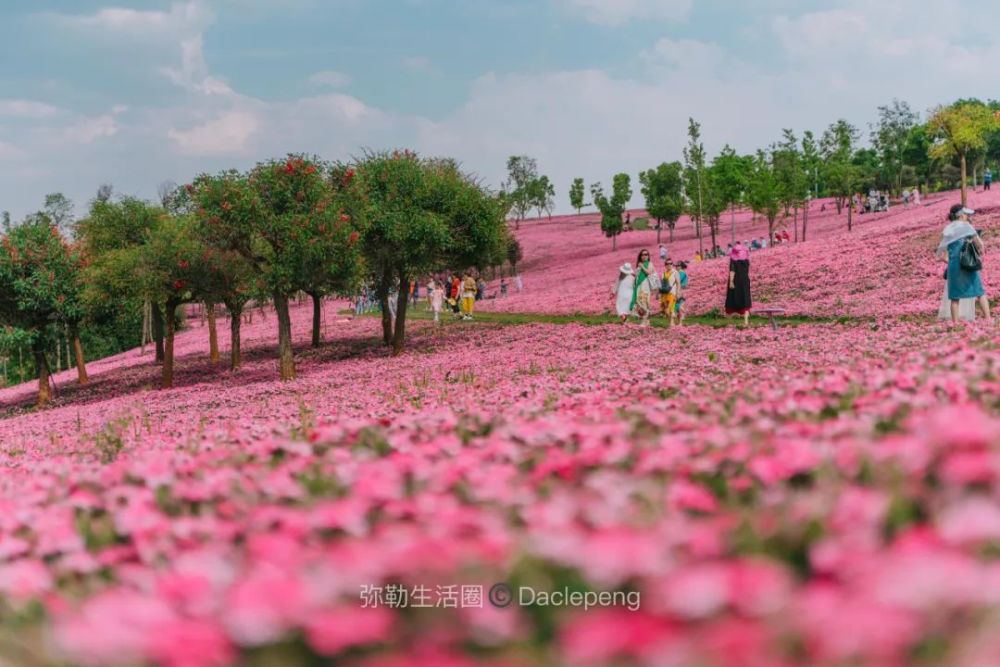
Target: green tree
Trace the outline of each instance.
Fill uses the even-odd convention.
[[[585,192],[584,178],[575,178],[573,181],[569,191],[570,204],[576,210],[578,215],[586,204],[584,203]]]
[[[408,296],[404,288],[410,280],[444,268],[494,266],[503,262],[510,246],[505,219],[507,200],[490,192],[462,171],[453,160],[423,159],[411,151],[369,153],[354,166],[341,168],[344,174],[356,172],[357,190],[352,196],[359,202],[362,220],[361,248],[367,269],[383,307],[383,340],[397,356],[404,348]],[[395,322],[391,318],[388,305],[389,292],[395,284],[399,286]]]
[[[66,234],[70,232],[74,221],[73,216],[73,203],[61,193],[46,194],[43,212],[48,216],[51,221],[62,233]]]
[[[806,194],[803,216],[801,241],[806,241],[807,235],[809,204],[811,198],[818,197],[819,188],[818,183],[818,173],[821,162],[819,147],[812,132],[808,130],[804,132],[801,147],[801,158],[802,166],[805,176],[805,183],[810,194]]]
[[[543,175],[536,179],[530,186],[532,205],[537,209],[539,218],[541,218],[542,212],[547,212],[549,219],[554,206],[554,201],[555,193],[553,184],[550,182],[548,177]]]
[[[590,186],[590,195],[601,214],[601,230],[611,241],[611,248],[616,251],[618,247],[618,236],[624,228],[622,217],[625,212],[625,205],[632,196],[632,191],[629,181],[628,174],[616,174],[612,182],[612,192],[611,197],[605,196],[604,189],[599,182]]]
[[[769,242],[773,244],[775,227],[775,223],[783,205],[781,184],[777,176],[772,154],[759,149],[753,160],[749,174],[747,185],[746,199],[748,204],[753,212],[764,217],[767,221]]]
[[[881,165],[897,196],[902,192],[902,174],[905,163],[906,149],[911,130],[917,125],[918,117],[906,102],[894,98],[890,104],[878,107],[879,120],[876,125],[871,126],[871,137],[873,146],[881,161]]]
[[[731,217],[731,242],[735,243],[735,210],[742,202],[747,186],[748,173],[752,164],[752,157],[739,155],[727,143],[712,164],[713,180],[713,189],[717,194],[719,202],[730,209]]]
[[[987,135],[998,128],[998,120],[995,112],[983,103],[957,103],[948,107],[936,107],[927,123],[928,129],[934,141],[929,150],[929,156],[937,158],[953,156],[960,160],[961,180],[961,200],[964,206],[967,202],[967,160],[970,154],[987,148]]]
[[[50,368],[46,354],[54,339],[54,326],[60,323],[67,301],[75,299],[78,286],[79,261],[56,227],[46,215],[30,216],[26,221],[7,230],[0,241],[0,323],[8,328],[3,335],[17,337],[17,344],[26,344],[32,350],[38,379],[37,403],[40,407],[51,401]]]
[[[537,163],[535,159],[525,155],[509,157],[507,163],[508,178],[503,187],[503,193],[508,206],[508,213],[514,216],[515,227],[519,229],[520,222],[526,218],[528,213],[535,205],[535,189],[537,185],[538,175]]]
[[[673,234],[676,223],[683,211],[683,166],[678,162],[662,163],[655,168],[640,173],[639,178],[642,193],[645,199],[645,206],[649,215],[657,221],[657,243],[660,243],[663,223],[666,222],[670,233],[670,241],[673,242]]]
[[[781,193],[781,198],[785,219],[792,213],[793,221],[794,237],[797,242],[799,238],[798,223],[798,212],[805,202],[805,196],[808,190],[808,183],[799,146],[798,140],[791,129],[784,129],[782,139],[773,152],[772,158],[775,165],[775,170]]]
[[[121,261],[120,255],[130,249],[145,243],[148,235],[164,214],[163,210],[137,198],[125,197],[117,201],[110,200],[110,190],[107,198],[99,197],[92,201],[88,215],[76,223],[76,232],[88,270],[84,271],[87,287],[84,291],[86,306],[91,313],[106,310],[111,303],[116,310],[126,305],[142,309],[143,303],[134,304],[121,297],[130,293],[126,274],[122,284],[116,284],[113,277],[121,275],[104,269]],[[164,331],[162,303],[150,303],[152,337],[155,343],[155,360],[161,364],[164,357],[163,335]]]
[[[352,242],[355,222],[340,193],[353,177],[353,171],[344,172],[334,179],[338,186],[331,185],[328,165],[307,156],[290,154],[286,158],[259,163],[248,175],[226,172],[215,177],[201,176],[193,183],[192,196],[198,204],[199,233],[209,247],[238,253],[252,268],[272,298],[278,320],[279,370],[282,380],[295,379],[295,365],[292,346],[289,299],[296,291],[328,286],[326,279],[353,274],[356,254],[347,248]],[[314,318],[314,339],[316,335],[316,322]]]
[[[699,245],[699,253],[704,254],[702,230],[706,181],[706,152],[701,142],[700,125],[693,118],[689,118],[688,135],[688,144],[684,149],[683,153],[685,168],[685,190],[689,207],[689,213],[694,221]]]
[[[855,194],[858,183],[858,170],[853,161],[856,145],[860,136],[857,128],[841,118],[829,126],[821,138],[821,146],[824,180],[830,193],[834,196],[838,214],[842,212],[845,203],[850,204],[850,199]],[[853,206],[848,204],[848,231],[852,229]]]

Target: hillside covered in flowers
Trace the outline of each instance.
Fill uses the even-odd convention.
[[[195,319],[176,337],[174,389],[160,390],[151,351],[135,350],[89,364],[91,384],[76,388],[70,370],[54,377],[58,392],[47,409],[33,409],[33,385],[0,390],[0,665],[21,667],[162,665],[172,667],[352,665],[361,667],[625,665],[726,667],[948,665],[979,667],[1000,663],[1000,351],[992,322],[951,327],[934,319],[943,286],[940,263],[932,255],[951,197],[925,206],[860,217],[850,235],[830,207],[810,218],[809,241],[753,252],[751,277],[757,300],[817,319],[780,328],[694,325],[671,329],[545,321],[544,315],[606,312],[618,265],[655,244],[655,231],[626,233],[615,251],[588,217],[524,222],[520,230],[524,292],[483,304],[482,310],[539,315],[535,321],[412,322],[407,351],[393,358],[381,344],[378,317],[348,315],[344,302],[323,302],[323,345],[309,347],[311,306],[291,307],[298,378],[288,383],[274,377],[276,315],[263,309],[243,326],[243,367],[234,373],[208,360],[206,328]],[[690,308],[702,314],[721,308],[725,260],[709,260],[691,266]],[[971,194],[986,241],[986,293],[995,295],[1000,192]],[[682,220],[670,255],[689,260],[697,244]],[[737,237],[761,236],[744,213],[737,221]]]

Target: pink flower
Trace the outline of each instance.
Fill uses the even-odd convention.
[[[393,612],[384,608],[342,608],[316,612],[311,615],[305,627],[307,641],[314,650],[322,655],[333,656],[349,648],[385,642],[390,639],[394,619]]]

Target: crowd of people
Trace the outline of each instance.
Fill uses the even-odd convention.
[[[515,275],[508,281],[507,277],[501,277],[496,292],[487,294],[487,282],[481,273],[470,269],[463,272],[452,272],[431,276],[424,281],[412,279],[406,287],[408,303],[415,308],[419,306],[423,293],[427,309],[432,312],[434,321],[440,324],[442,312],[446,309],[451,311],[456,318],[467,321],[472,320],[476,302],[486,299],[506,298],[512,286],[517,293],[523,291],[523,281],[520,275]],[[354,309],[355,315],[377,312],[381,312],[381,304],[373,286],[365,284],[360,288],[354,299]],[[400,286],[397,284],[390,287],[387,302],[391,317],[395,319],[397,310]]]
[[[627,323],[630,317],[636,317],[641,326],[649,326],[655,305],[659,305],[659,315],[665,319],[668,326],[683,325],[685,317],[686,305],[685,293],[689,285],[688,264],[683,261],[674,262],[662,244],[659,252],[662,269],[658,269],[653,265],[649,250],[640,250],[634,267],[627,261],[619,269],[618,278],[612,290],[616,313],[623,324]],[[725,312],[729,315],[740,315],[747,325],[752,304],[750,292],[749,267],[750,243],[738,242],[729,249],[730,264],[725,299]]]

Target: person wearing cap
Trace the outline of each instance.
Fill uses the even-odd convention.
[[[629,262],[625,262],[621,267],[618,279],[612,291],[612,295],[615,299],[616,309],[617,314],[620,318],[622,324],[625,324],[632,311],[632,299],[635,283],[635,276],[633,268]]]
[[[947,295],[950,302],[951,321],[957,324],[960,314],[960,301],[964,299],[974,299],[986,318],[990,318],[989,304],[981,279],[981,258],[976,266],[969,266],[963,259],[963,255],[977,254],[980,259],[984,253],[983,241],[970,223],[970,217],[975,212],[961,204],[955,204],[949,211],[949,224],[944,228],[941,240],[937,248],[937,255],[947,261]]]

